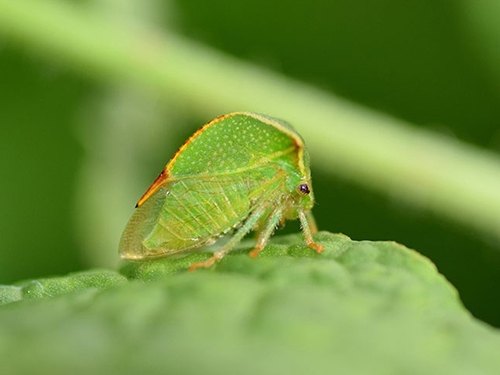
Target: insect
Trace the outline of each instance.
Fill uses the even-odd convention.
[[[210,244],[229,232],[235,230],[233,237],[206,261],[193,263],[188,270],[210,266],[222,258],[250,231],[255,230],[257,234],[257,245],[248,255],[255,258],[264,247],[278,225],[283,225],[285,220],[299,218],[307,244],[320,254],[324,247],[315,243],[312,236],[318,230],[311,212],[314,202],[309,164],[309,157],[302,138],[289,124],[271,117],[255,113],[237,112],[219,117],[204,125],[184,143],[138,202],[136,210],[130,219],[121,237],[119,252],[123,260],[144,261],[185,254]]]

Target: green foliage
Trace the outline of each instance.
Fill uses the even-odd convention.
[[[475,320],[463,307],[456,291],[426,258],[396,243],[353,241],[344,236],[322,232],[315,239],[326,248],[321,256],[308,249],[300,235],[274,238],[257,260],[245,256],[250,246],[244,243],[214,268],[189,273],[184,270],[192,262],[209,257],[208,253],[199,253],[183,258],[145,263],[128,263],[119,272],[95,271],[23,283],[17,286],[0,289],[1,301],[23,300],[5,305],[0,309],[0,357],[2,361],[2,374],[37,373],[81,373],[134,374],[138,373],[297,374],[496,374],[500,365],[500,336],[497,331]]]
[[[71,274],[65,277],[43,279],[19,282],[12,286],[2,286],[0,289],[0,304],[14,302],[23,299],[27,299],[47,297],[52,297],[71,292],[89,289],[104,289],[119,283],[126,281],[125,277],[112,270],[95,270],[87,271]]]

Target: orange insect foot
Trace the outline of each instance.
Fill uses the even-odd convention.
[[[217,259],[216,257],[212,257],[207,260],[203,262],[198,262],[192,263],[188,269],[189,272],[193,272],[194,271],[198,268],[207,268],[214,264],[214,263]]]
[[[259,253],[261,250],[261,248],[255,248],[251,251],[250,251],[248,255],[252,258],[257,258]]]
[[[309,243],[311,244],[307,244],[311,247],[315,248],[317,253],[319,254],[324,250],[324,246],[314,243]]]

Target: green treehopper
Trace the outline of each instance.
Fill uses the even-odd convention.
[[[189,269],[193,270],[199,267],[208,267],[225,256],[249,231],[256,230],[258,243],[249,255],[255,258],[264,247],[278,225],[283,225],[285,220],[299,218],[307,244],[319,253],[324,249],[321,245],[314,243],[312,235],[318,230],[311,212],[314,202],[309,164],[309,157],[302,138],[289,124],[271,117],[254,113],[236,112],[219,117],[204,125],[185,142],[139,201],[136,210],[124,230],[119,247],[120,256],[125,260],[144,261],[186,254],[213,243],[219,238],[236,229],[234,236],[206,261],[193,263]]]

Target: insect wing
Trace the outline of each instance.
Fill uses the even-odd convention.
[[[121,258],[140,260],[162,257],[192,250],[213,242],[216,238],[237,226],[260,204],[266,199],[270,200],[284,183],[284,177],[276,165],[270,164],[241,173],[236,173],[188,178],[170,182],[154,193],[133,215],[124,233],[120,247]]]
[[[143,244],[144,239],[150,234],[155,227],[157,223],[159,215],[163,209],[168,193],[168,186],[163,186],[151,196],[139,207],[135,210],[133,215],[129,220],[121,237],[119,245],[119,253],[122,259],[135,260],[143,260],[147,251]]]

